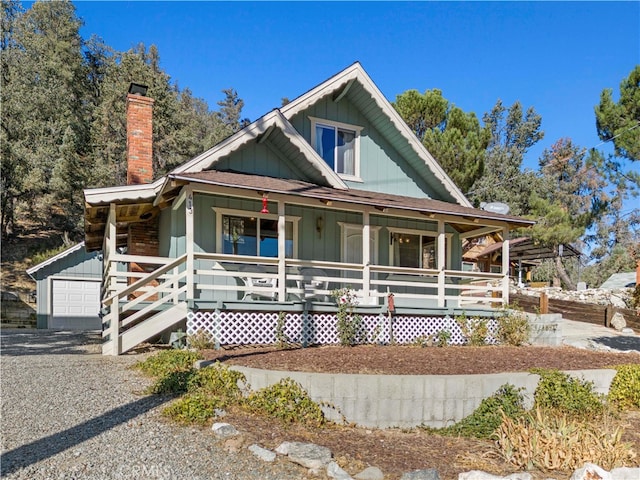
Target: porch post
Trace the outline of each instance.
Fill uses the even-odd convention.
[[[364,211],[363,214],[363,232],[362,236],[363,242],[363,246],[362,250],[363,254],[363,282],[362,286],[363,292],[363,302],[365,305],[369,305],[370,293],[370,261],[371,257],[370,246],[370,215],[368,211]]]
[[[186,223],[185,227],[186,243],[186,251],[187,255],[186,264],[186,284],[187,288],[186,295],[187,302],[194,300],[194,274],[195,270],[194,259],[194,206],[193,191],[191,186],[187,186],[185,189],[186,198],[185,203],[185,217]]]
[[[279,199],[277,203],[278,207],[278,283],[277,281],[278,289],[278,299],[280,303],[286,301],[286,225],[285,202]]]
[[[438,257],[437,261],[438,269],[438,297],[437,304],[439,308],[443,308],[446,306],[445,293],[445,282],[446,278],[445,274],[446,264],[446,254],[445,250],[446,246],[445,223],[443,219],[438,219],[438,234],[437,245]]]
[[[116,253],[117,239],[116,212],[116,204],[111,202],[110,206],[108,220],[108,229],[107,252],[104,252],[103,260],[107,263],[106,271],[108,276],[107,278],[109,283],[106,290],[106,295],[109,296],[117,290],[117,286],[113,285],[114,280],[112,276],[112,265],[110,261],[111,254]],[[121,340],[119,334],[119,297],[117,296],[111,303],[110,314],[110,336],[112,343],[112,355],[119,355],[121,352]]]
[[[503,304],[506,305],[509,303],[509,270],[510,266],[509,255],[509,229],[507,225],[503,229],[502,261],[502,272],[503,276],[502,283],[502,292]]]

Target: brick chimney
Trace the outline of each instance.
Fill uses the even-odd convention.
[[[147,86],[131,83],[127,97],[127,184],[145,184],[153,182],[152,134],[153,130],[152,117],[154,100],[146,96]]]
[[[127,97],[127,185],[148,184],[153,181],[153,157],[152,134],[153,130],[152,117],[154,100],[146,96],[147,86],[131,83]],[[159,256],[159,225],[158,218],[152,215],[147,219],[143,213],[139,221],[129,224],[127,250],[129,255]],[[155,269],[155,265],[150,265],[132,262],[129,266],[129,270],[133,272],[149,273]],[[139,292],[133,292],[132,297],[138,296]],[[137,279],[133,278],[131,284]],[[155,296],[149,299],[154,300]]]

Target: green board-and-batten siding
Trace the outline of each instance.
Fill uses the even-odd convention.
[[[362,128],[360,135],[360,176],[362,182],[346,181],[347,185],[352,188],[399,195],[440,199],[438,194],[429,186],[406,160],[385,138],[373,125],[361,111],[346,98],[337,103],[328,97],[319,101],[308,109],[294,116],[291,121],[294,126],[308,142],[311,142],[311,123],[309,116],[354,125]]]

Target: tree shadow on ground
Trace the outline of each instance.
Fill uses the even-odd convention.
[[[65,331],[43,330],[13,330],[3,329],[0,335],[0,352],[2,356],[44,355],[100,353],[99,346],[102,342],[101,333],[92,331]]]
[[[593,343],[611,348],[617,350],[627,352],[636,352],[640,353],[640,337],[636,336],[603,336],[590,339]]]
[[[168,401],[174,397],[154,395],[144,397],[111,410],[103,414],[60,432],[48,436],[6,452],[0,456],[0,475],[3,477],[20,469],[49,458],[105,432],[151,410]]]

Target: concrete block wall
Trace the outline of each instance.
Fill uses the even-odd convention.
[[[518,388],[523,387],[527,409],[531,407],[534,393],[540,376],[524,372],[481,375],[422,376],[416,375],[360,375],[273,371],[235,366],[231,368],[243,372],[253,391],[276,383],[282,379],[288,377],[299,383],[310,395],[314,401],[330,403],[335,408],[323,408],[329,419],[336,421],[345,420],[363,427],[379,428],[402,427],[408,428],[423,425],[438,428],[456,423],[472,413],[479,405],[483,399],[491,396],[503,385],[509,383]],[[606,394],[616,371],[606,369],[567,372],[594,383],[595,391]]]

